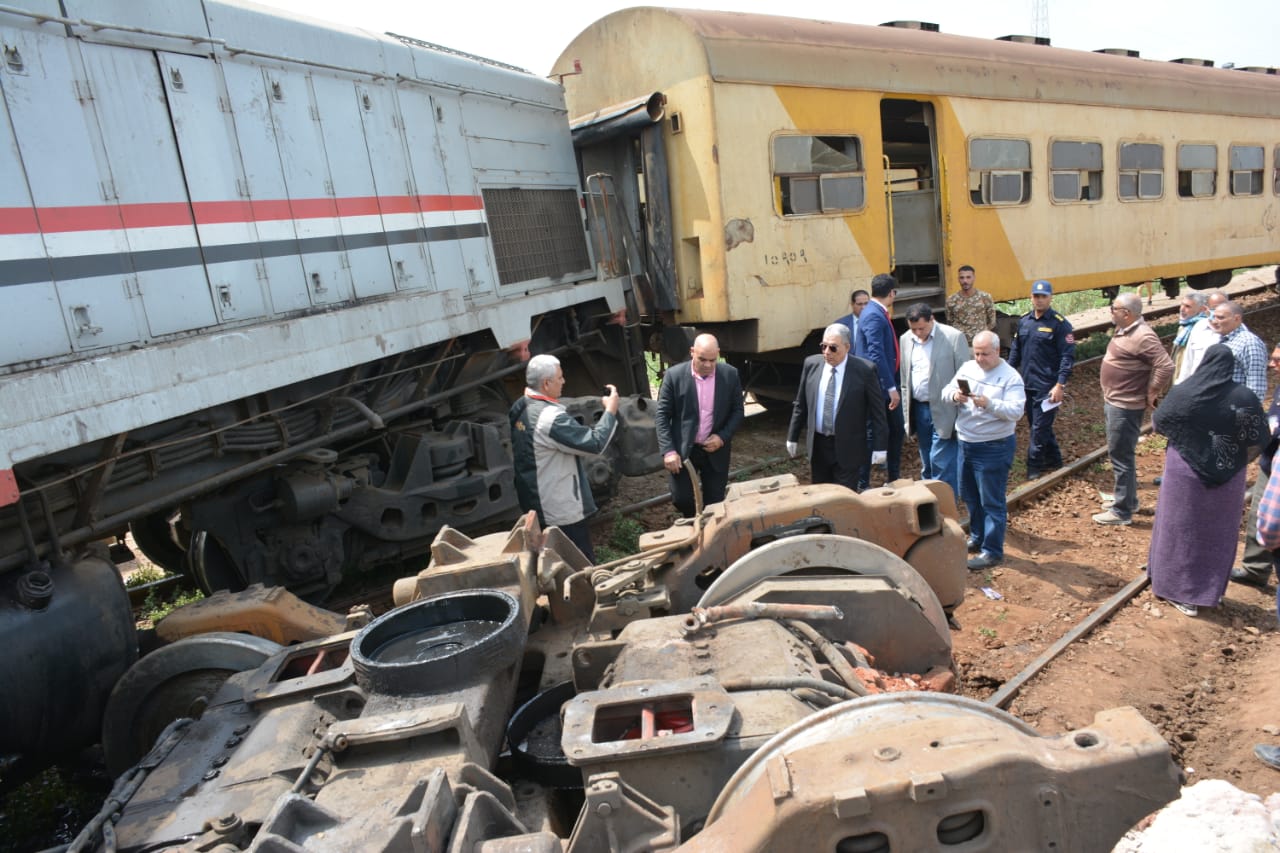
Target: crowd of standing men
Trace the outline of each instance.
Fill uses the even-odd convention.
[[[946,300],[951,325],[941,323],[924,302],[903,311],[908,330],[897,336],[892,321],[898,282],[884,273],[850,296],[850,313],[824,329],[819,351],[803,362],[785,445],[794,458],[803,440],[813,483],[837,483],[859,492],[869,487],[872,467],[884,465],[886,483],[898,479],[905,434],[916,435],[922,478],[944,481],[966,505],[970,516],[969,569],[982,570],[1003,561],[1007,512],[1005,496],[1016,452],[1015,424],[1026,416],[1029,436],[1025,462],[1028,480],[1061,467],[1063,461],[1053,426],[1075,363],[1075,340],[1070,322],[1052,308],[1053,286],[1044,279],[1032,283],[1031,310],[1017,319],[1006,360],[1001,357],[993,299],[976,287],[976,271],[966,264],[958,270],[959,289]],[[1110,306],[1114,327],[1099,373],[1114,491],[1092,520],[1103,526],[1129,526],[1139,509],[1135,457],[1143,418],[1173,383],[1153,423],[1170,443],[1149,561],[1155,592],[1186,614],[1217,603],[1229,580],[1265,587],[1273,567],[1272,551],[1249,535],[1242,567],[1232,568],[1237,530],[1244,509],[1244,466],[1263,449],[1263,474],[1269,475],[1280,429],[1280,397],[1272,399],[1268,422],[1259,405],[1266,395],[1268,350],[1243,322],[1243,309],[1221,292],[1187,294],[1180,301],[1179,329],[1170,355],[1143,317],[1137,293],[1120,294]],[[594,510],[583,459],[606,449],[616,427],[617,391],[601,399],[605,414],[591,427],[578,423],[558,400],[564,376],[554,356],[538,355],[526,367],[526,393],[511,409],[517,490],[522,507],[536,511],[545,526],[558,526],[591,558],[586,519]],[[736,369],[721,360],[717,338],[703,333],[692,342],[689,360],[669,368],[661,385],[655,421],[673,503],[683,517],[725,498],[732,438],[743,421],[743,389]],[[1280,538],[1280,476],[1274,478],[1273,515],[1267,515],[1266,475],[1255,483],[1246,524],[1251,532],[1272,520]],[[1270,357],[1271,370],[1280,369],[1280,345]]]

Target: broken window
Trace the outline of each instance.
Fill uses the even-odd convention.
[[[1252,196],[1261,195],[1263,191],[1264,157],[1264,150],[1262,146],[1233,146],[1229,148],[1230,191],[1233,196]]]
[[[1051,193],[1053,201],[1062,202],[1095,201],[1102,197],[1102,144],[1098,142],[1070,141],[1052,141],[1050,152]]]
[[[1119,182],[1118,189],[1120,198],[1149,200],[1161,198],[1163,191],[1163,145],[1156,143],[1121,143],[1119,149]]]
[[[785,216],[854,211],[865,206],[865,175],[859,137],[850,136],[779,136],[773,140],[774,180],[781,211]]]
[[[969,188],[972,202],[976,205],[1005,205],[1022,204],[1030,201],[1031,187],[1031,162],[1029,141],[1017,139],[974,138],[969,141]]]
[[[1216,156],[1217,146],[1213,144],[1185,144],[1178,147],[1178,194],[1184,198],[1194,198],[1213,197],[1216,192],[1216,179],[1217,165]]]

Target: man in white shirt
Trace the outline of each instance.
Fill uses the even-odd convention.
[[[979,571],[999,564],[1003,559],[1007,512],[1006,496],[1008,477],[1016,447],[1015,427],[1026,406],[1026,391],[1020,374],[999,356],[1000,342],[996,333],[985,331],[975,335],[973,346],[974,359],[965,363],[940,393],[960,406],[955,425],[960,445],[961,495],[970,512],[969,551],[978,553],[967,562],[970,571]]]
[[[1175,356],[1178,360],[1175,376],[1173,384],[1178,384],[1194,373],[1209,346],[1220,342],[1221,337],[1214,329],[1210,321],[1212,313],[1217,306],[1229,301],[1227,296],[1222,290],[1216,290],[1207,295],[1203,315],[1195,321],[1186,337],[1179,354]],[[1180,314],[1189,309],[1186,305],[1195,301],[1185,298],[1180,308]],[[1183,339],[1180,333],[1175,340],[1175,349],[1178,339]]]
[[[958,441],[955,436],[956,404],[942,395],[942,389],[971,356],[965,336],[960,330],[936,321],[927,303],[918,303],[909,307],[905,315],[909,330],[900,337],[899,346],[901,354],[900,382],[905,420],[908,432],[916,435],[921,459],[921,479],[937,479],[947,483],[959,497]]]

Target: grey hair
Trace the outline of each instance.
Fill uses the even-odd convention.
[[[1244,311],[1243,306],[1236,302],[1229,300],[1217,307],[1226,307],[1231,314],[1240,317],[1244,317]]]
[[[1132,316],[1139,317],[1142,315],[1142,301],[1138,294],[1133,292],[1119,294],[1113,301]]]
[[[555,378],[560,363],[557,357],[549,354],[540,354],[532,357],[526,367],[526,387],[534,392],[540,392],[545,381]]]
[[[1207,296],[1204,292],[1198,291],[1188,291],[1181,296],[1182,300],[1190,300],[1199,308],[1203,309],[1206,304]]]
[[[834,323],[825,328],[823,335],[823,340],[831,336],[837,336],[843,344],[848,345],[851,343],[850,338],[850,328],[842,323]]]
[[[981,343],[985,343],[993,345],[998,353],[1000,346],[1000,338],[995,332],[987,330],[978,332],[974,337],[973,344],[975,348]]]

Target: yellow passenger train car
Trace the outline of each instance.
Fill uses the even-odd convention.
[[[733,13],[635,7],[609,15],[582,32],[563,52],[552,72],[563,82],[588,189],[609,196],[642,234],[631,261],[645,270],[641,287],[648,316],[663,323],[671,353],[682,353],[675,330],[693,327],[718,333],[723,350],[759,366],[796,359],[821,328],[847,311],[849,294],[879,272],[893,271],[902,283],[897,308],[925,299],[940,308],[963,263],[977,267],[979,287],[1001,301],[1025,296],[1035,278],[1051,279],[1058,293],[1187,276],[1192,287],[1215,286],[1234,267],[1276,263],[1280,254],[1280,75],[1161,61],[890,26],[878,27]]]

